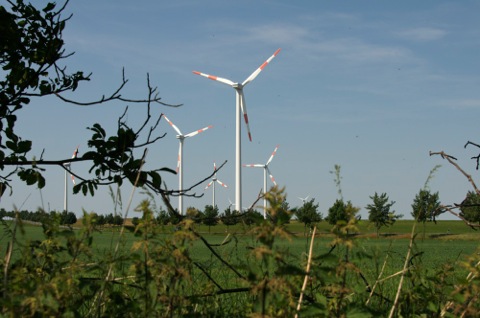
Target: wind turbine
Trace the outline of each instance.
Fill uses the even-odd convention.
[[[305,198],[299,197],[298,197],[303,203],[304,205],[305,203],[309,197],[309,196],[308,194]]]
[[[217,171],[215,161],[214,164],[214,174],[212,179],[209,183],[205,188],[206,191],[210,186],[214,185],[213,186],[212,190],[213,192],[213,202],[212,207],[215,208],[215,182],[219,183],[219,184],[225,188],[228,188],[228,186],[219,180],[217,179],[216,172]]]
[[[263,197],[264,205],[264,218],[266,218],[267,205],[267,201],[265,195],[267,192],[267,173],[268,173],[273,184],[276,185],[276,182],[269,169],[268,166],[272,160],[276,153],[279,146],[277,145],[267,162],[264,164],[250,164],[244,165],[244,167],[257,168],[263,168],[264,170],[264,181],[263,185],[264,189],[264,199]]]
[[[69,171],[65,170],[64,190],[64,211],[68,212],[68,172]],[[77,146],[71,158],[77,158],[79,145]],[[64,166],[66,169],[70,170],[71,166],[71,163],[65,163]],[[74,177],[71,173],[71,179],[74,185],[76,184],[75,181]]]
[[[255,79],[258,75],[270,62],[279,52],[280,48],[275,51],[275,53],[270,57],[248,77],[241,83],[236,83],[228,79],[202,73],[194,70],[193,73],[230,86],[235,89],[236,95],[236,146],[235,179],[235,207],[242,207],[242,200],[241,163],[241,112],[243,113],[248,135],[250,141],[252,141],[249,125],[245,99],[243,92],[243,88],[249,83]]]
[[[176,137],[179,141],[179,150],[178,155],[177,166],[176,170],[179,175],[179,200],[178,209],[180,214],[183,215],[183,145],[184,139],[194,136],[214,126],[210,125],[202,129],[200,129],[184,135],[177,126],[176,126],[163,114],[164,117],[170,125],[178,134]]]

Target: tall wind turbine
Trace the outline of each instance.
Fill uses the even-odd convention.
[[[66,169],[65,171],[64,190],[64,211],[68,212],[68,173]],[[78,150],[79,146],[77,146],[72,156],[72,159],[77,157],[78,153]],[[64,167],[70,170],[71,170],[71,163],[68,163],[64,164]],[[71,175],[71,179],[73,183],[74,186],[75,184],[75,180],[73,175]]]
[[[236,146],[235,179],[235,207],[242,207],[241,168],[242,167],[241,160],[241,112],[243,113],[248,135],[250,141],[252,141],[248,120],[245,98],[243,92],[243,88],[249,83],[255,79],[258,75],[280,51],[280,48],[275,51],[275,53],[270,57],[248,77],[241,83],[234,82],[228,79],[202,73],[201,72],[193,71],[193,73],[230,86],[235,89],[236,95]]]
[[[269,169],[268,166],[274,157],[279,146],[277,145],[267,162],[264,164],[250,164],[244,165],[245,167],[258,168],[263,168],[264,170],[264,181],[263,185],[264,189],[264,199],[263,197],[264,205],[264,218],[266,218],[267,205],[267,201],[265,195],[267,192],[267,173],[268,173],[273,184],[276,185],[276,182]]]
[[[228,186],[219,180],[217,179],[216,172],[217,171],[215,161],[214,163],[214,174],[211,181],[208,184],[205,188],[206,191],[210,186],[214,185],[213,186],[212,190],[213,192],[213,200],[212,207],[215,208],[215,183],[218,183],[225,188],[228,188]]]
[[[176,170],[179,175],[179,200],[178,209],[180,214],[183,215],[183,143],[185,139],[196,135],[214,126],[210,125],[202,129],[197,130],[192,132],[185,135],[181,132],[177,126],[176,126],[163,114],[164,117],[170,125],[178,134],[176,137],[179,141],[179,150],[178,155],[177,166]]]

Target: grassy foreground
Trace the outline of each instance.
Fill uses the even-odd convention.
[[[324,222],[319,224],[312,248],[311,270],[301,309],[297,307],[312,240],[311,232],[306,233],[304,225],[294,221],[284,227],[277,227],[267,222],[249,227],[241,224],[228,227],[220,224],[210,227],[194,224],[184,224],[181,228],[143,224],[136,234],[131,226],[120,235],[121,228],[96,229],[87,222],[72,229],[25,224],[16,236],[12,259],[1,263],[5,273],[1,291],[11,293],[2,300],[2,314],[8,316],[50,316],[59,312],[71,312],[73,316],[113,316],[136,317],[139,311],[142,316],[199,317],[292,316],[297,312],[302,317],[316,317],[320,316],[343,317],[347,316],[372,317],[386,316],[395,307],[395,315],[406,317],[424,314],[435,317],[445,310],[445,317],[455,317],[460,312],[472,313],[479,308],[476,301],[479,293],[478,276],[469,281],[470,272],[477,270],[479,234],[458,221],[441,221],[437,223],[416,224],[416,236],[410,249],[410,234],[415,221],[397,221],[394,226],[383,229],[378,237],[374,228],[365,220],[354,225],[355,230],[348,233],[332,232],[332,226]],[[5,223],[0,238],[0,251],[7,256],[10,236]],[[404,285],[397,307],[393,306],[402,280]]]

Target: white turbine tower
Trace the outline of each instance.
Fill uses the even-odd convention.
[[[214,185],[213,186],[212,188],[213,194],[213,200],[212,207],[215,208],[215,183],[217,183],[224,187],[224,188],[228,188],[228,186],[219,180],[217,179],[216,172],[217,171],[215,161],[214,164],[214,174],[211,181],[209,183],[205,188],[206,191],[210,186]]]
[[[246,79],[245,79],[243,83],[236,83],[228,79],[202,73],[201,72],[193,71],[193,73],[228,85],[235,89],[236,93],[236,146],[235,179],[235,207],[242,207],[242,200],[241,163],[241,111],[243,114],[249,139],[252,140],[248,120],[248,118],[245,100],[243,92],[243,88],[249,83],[255,79],[258,75],[270,62],[279,52],[280,48],[275,51],[275,53],[269,58]]]
[[[64,191],[64,211],[68,212],[68,172],[69,171],[65,170]],[[72,156],[72,159],[77,157],[78,153],[78,150],[79,146],[77,146]],[[71,170],[71,163],[65,163],[64,166],[66,169]],[[73,175],[71,175],[71,179],[73,183],[74,186],[75,184],[75,180]]]
[[[177,162],[177,166],[176,170],[179,175],[179,198],[178,209],[180,214],[183,215],[183,145],[184,139],[194,136],[214,126],[210,125],[202,129],[197,130],[192,132],[185,135],[181,132],[177,126],[175,126],[163,113],[163,116],[178,134],[176,137],[179,141],[179,149]]]
[[[256,168],[263,168],[264,170],[264,181],[263,185],[264,191],[264,199],[263,197],[264,205],[264,218],[266,218],[267,205],[267,201],[265,195],[267,192],[267,173],[268,173],[273,184],[276,185],[276,182],[269,169],[268,166],[274,157],[279,146],[277,145],[270,157],[266,163],[267,164],[250,164],[244,165],[245,167]]]

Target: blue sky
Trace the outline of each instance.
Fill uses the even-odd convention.
[[[67,11],[73,13],[64,33],[67,52],[76,52],[68,61],[68,69],[93,73],[91,82],[85,84],[71,97],[83,101],[93,100],[114,90],[120,82],[123,66],[129,81],[124,96],[142,98],[146,96],[146,73],[165,102],[184,105],[180,108],[157,107],[156,114],[163,112],[185,133],[213,124],[211,129],[184,142],[184,185],[192,184],[208,175],[213,170],[213,162],[229,161],[217,177],[230,188],[216,187],[216,202],[222,212],[234,200],[235,132],[235,91],[227,86],[192,74],[194,70],[241,82],[280,47],[282,51],[245,90],[253,142],[248,141],[244,125],[242,129],[243,163],[265,163],[276,145],[280,145],[270,169],[278,184],[285,187],[289,203],[293,207],[301,204],[299,197],[314,197],[324,215],[338,197],[332,171],[336,163],[341,166],[343,197],[361,208],[362,217],[367,218],[366,206],[375,192],[388,194],[397,212],[409,217],[414,196],[423,186],[431,170],[438,164],[442,165],[429,184],[431,191],[439,191],[442,204],[460,203],[471,186],[457,170],[438,157],[429,157],[429,151],[444,151],[459,158],[458,163],[477,179],[478,173],[472,160],[476,149],[462,147],[469,140],[478,142],[478,112],[480,108],[480,23],[478,19],[480,3],[476,1],[235,1],[84,1],[70,1]],[[67,106],[54,98],[37,100],[21,112],[18,126],[24,137],[34,140],[36,156],[45,148],[44,159],[68,158],[78,144],[83,154],[90,134],[86,127],[98,122],[113,132],[117,118],[124,110],[124,102],[92,107]],[[2,198],[1,206],[7,209],[15,206],[33,210],[43,204],[45,209],[62,210],[64,172],[58,168],[47,168],[47,186],[42,191],[16,183],[13,196]],[[174,130],[163,120],[160,131],[168,133],[164,139],[148,150],[147,167],[175,167],[178,145]],[[109,213],[113,211],[113,204],[106,188],[95,197],[69,196],[69,209],[80,214],[81,210]],[[254,201],[263,184],[263,171],[259,169],[243,169],[243,206]],[[201,199],[185,199],[184,206],[204,207],[212,201],[212,191],[203,192],[208,181],[195,189],[196,194],[206,193]],[[145,107],[130,104],[129,123],[135,125],[144,119]],[[178,176],[165,174],[164,179],[171,189],[178,185]],[[125,209],[132,189],[126,186],[121,193]],[[74,169],[79,174],[85,174],[88,166],[78,163]],[[133,201],[133,207],[146,196],[137,191]]]

